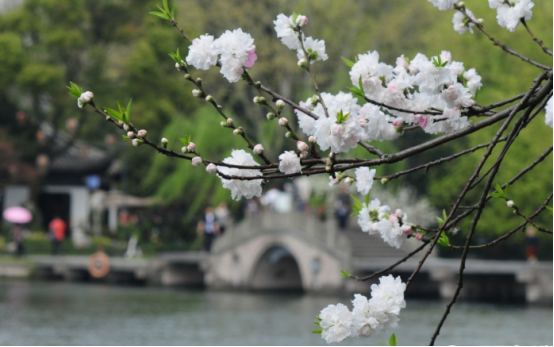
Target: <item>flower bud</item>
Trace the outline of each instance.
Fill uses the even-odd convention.
[[[145,136],[146,136],[147,132],[146,130],[142,129],[143,130],[139,130],[137,134],[137,137],[142,138]]]
[[[132,145],[136,147],[138,147],[141,143],[142,145],[143,141],[137,138],[136,138],[132,140]]]
[[[133,138],[135,137],[135,133],[131,131],[127,132],[127,137],[132,138]]]
[[[129,131],[129,126],[127,124],[123,124],[123,128],[125,131]]]
[[[335,153],[334,152],[330,152],[329,157],[331,159],[335,157]]]
[[[267,101],[266,100],[265,98],[260,96],[261,97],[255,97],[254,99],[254,103],[259,104],[263,104]]]
[[[308,65],[307,61],[304,59],[300,59],[297,64],[299,64],[297,65],[301,68],[306,68]]]
[[[319,101],[317,97],[313,96],[315,97],[310,98],[308,102],[312,105],[315,106],[316,106]]]
[[[344,183],[348,186],[351,186],[355,180],[351,177],[347,177],[344,182],[346,182]]]
[[[419,233],[418,232],[415,236],[416,239],[419,240],[422,238],[423,234]]]
[[[184,78],[188,80],[192,80],[191,75],[187,73],[187,74],[184,75]]]
[[[292,133],[290,132],[286,132],[285,135],[286,138],[291,138],[292,137]]]
[[[477,23],[481,25],[485,24],[484,23],[484,19],[480,18],[478,20],[477,18]]]
[[[403,119],[399,118],[400,119],[396,119],[392,124],[393,126],[398,127],[402,126],[404,122]]]
[[[360,118],[358,121],[359,125],[363,128],[367,127],[368,123],[368,120],[364,118]]]
[[[164,138],[162,138],[161,141],[162,144],[168,144],[168,139]]]
[[[308,151],[309,149],[309,145],[302,141],[297,141],[297,147],[299,151],[303,152],[304,151]]]
[[[78,106],[81,108],[92,101],[93,97],[93,93],[89,91],[85,91],[87,92],[82,93],[78,99]]]
[[[308,157],[309,153],[306,151],[304,151],[300,153],[299,157],[302,159],[304,159]]]
[[[180,70],[180,64],[176,62],[175,65],[176,69],[179,70]]]
[[[236,129],[234,129],[233,132],[234,135],[240,135],[241,133],[240,129],[238,128]]]
[[[259,96],[257,96],[253,98],[253,102],[257,104],[258,102],[259,104]]]
[[[199,86],[200,85],[202,84],[202,80],[199,76],[196,80],[196,82]]]
[[[232,125],[233,123],[233,119],[229,118],[228,117],[226,121],[228,125]]]
[[[512,207],[514,206],[514,202],[513,200],[509,200],[506,202],[508,207]]]
[[[217,170],[216,166],[212,163],[211,163],[206,167],[206,171],[211,174],[216,173],[217,171]]]
[[[296,20],[296,24],[300,27],[301,27],[307,24],[309,20],[308,19],[307,17],[303,15],[299,15]]]
[[[334,179],[331,175],[330,177],[330,181],[331,180],[329,184],[329,186],[334,186],[339,184],[340,183],[339,179],[335,178]],[[326,170],[329,171],[331,170]]]
[[[274,113],[270,112],[266,115],[266,116],[268,120],[271,120],[275,118],[276,117]]]
[[[196,148],[196,144],[192,142],[190,142],[187,147],[188,151],[192,153],[194,153]]]
[[[188,147],[187,146],[183,146],[181,149],[182,154],[183,153],[187,153],[188,151]]]
[[[396,209],[395,214],[398,218],[401,218],[403,215],[403,213],[401,209]]]
[[[262,145],[260,144],[258,144],[254,146],[253,150],[255,154],[261,155],[263,153],[264,149]]]
[[[222,127],[227,127],[228,124],[224,121],[221,121],[220,124]]]
[[[457,3],[456,6],[458,8],[463,8],[465,7],[465,3],[462,1],[461,1]]]
[[[311,137],[310,135],[308,141],[311,143],[316,143],[317,140],[315,136],[312,135]]]
[[[201,91],[197,89],[193,89],[192,93],[194,97],[200,97],[202,93]]]
[[[388,179],[387,178],[383,178],[382,177],[381,182],[383,185],[387,183],[388,181]]]
[[[214,98],[210,95],[209,95],[205,97],[205,99],[207,102],[211,102],[213,99]]]
[[[283,117],[279,119],[278,124],[281,126],[286,126],[288,124],[288,120],[285,118]]]
[[[255,87],[259,89],[261,87],[262,83],[260,81],[256,81],[255,83]]]
[[[282,110],[284,108],[285,104],[286,103],[282,100],[277,100],[276,102],[276,106],[278,110]]]
[[[330,172],[332,169],[332,167],[330,166],[326,166],[325,170],[328,172]]]
[[[198,166],[202,164],[202,162],[203,162],[201,157],[197,156],[192,159],[192,165],[194,166]]]

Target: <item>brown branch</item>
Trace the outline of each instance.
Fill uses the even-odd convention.
[[[523,222],[515,228],[496,239],[488,243],[480,245],[470,246],[470,248],[475,249],[489,247],[493,246],[502,241],[506,239],[510,236],[515,233],[522,228],[527,224],[527,222]],[[545,201],[528,219],[532,219],[539,215],[545,208],[545,206],[549,204],[553,196],[552,192]],[[450,245],[450,248],[455,249],[459,249],[463,248],[462,246]]]
[[[519,53],[511,49],[497,40],[493,37],[485,30],[483,25],[478,22],[473,18],[472,18],[466,13],[465,8],[461,8],[456,6],[455,8],[459,11],[463,13],[469,22],[473,23],[481,32],[487,36],[489,40],[493,42],[494,45],[499,47],[506,52],[517,57],[526,62],[545,70],[552,70],[552,67],[547,66],[537,62],[531,59],[526,57]]]
[[[535,42],[540,46],[545,53],[551,56],[553,56],[553,54],[551,50],[543,44],[543,41],[538,39],[533,33],[527,24],[525,18],[521,18],[520,20],[523,25],[527,30],[527,31]]]
[[[413,256],[423,249],[423,248],[431,241],[427,240],[419,247],[400,260],[388,267],[384,269],[375,272],[370,275],[361,278],[357,276],[353,277],[354,278],[358,281],[365,281],[383,273],[385,273],[393,269],[397,266]]]

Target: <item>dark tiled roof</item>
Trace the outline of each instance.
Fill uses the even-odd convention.
[[[76,140],[64,151],[52,159],[49,166],[49,174],[69,174],[80,175],[97,174],[102,173],[108,169],[114,158],[109,153],[80,141]],[[46,136],[48,142],[54,137],[51,149],[55,152],[66,147],[71,139],[70,135],[59,130],[55,133],[53,127],[43,122],[40,127]]]

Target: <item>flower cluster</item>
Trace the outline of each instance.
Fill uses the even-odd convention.
[[[390,213],[390,207],[386,205],[381,205],[380,200],[378,199],[374,199],[367,203],[363,203],[361,209],[358,213],[358,223],[363,232],[368,232],[370,235],[375,234],[380,234],[383,240],[392,247],[400,248],[407,238],[408,234],[412,234],[412,229],[411,225],[407,223],[407,214],[398,208],[394,213]]]
[[[328,343],[343,341],[347,336],[362,337],[368,337],[374,332],[397,328],[399,319],[398,317],[400,310],[406,307],[404,297],[404,293],[406,286],[399,277],[395,278],[392,275],[380,277],[380,285],[374,284],[371,286],[371,299],[359,294],[355,294],[352,302],[353,308],[351,312],[344,304],[330,305],[323,309],[318,318],[318,323],[321,328],[321,334],[323,339]]]
[[[283,14],[279,14],[274,22],[276,32],[282,43],[292,50],[297,50],[297,58],[299,59],[299,65],[303,65],[300,61],[307,61],[308,59],[312,61],[327,60],[328,56],[325,52],[325,41],[314,39],[311,37],[304,37],[300,31],[296,31],[296,26],[301,27],[308,23],[307,17],[300,15],[296,16],[296,21],[292,15],[288,17]]]
[[[226,179],[218,175],[222,182],[223,187],[230,190],[233,199],[238,200],[243,196],[248,199],[250,199],[255,196],[261,196],[262,190],[261,184],[263,180],[259,179],[252,180]],[[233,150],[231,154],[232,156],[224,159],[223,162],[227,164],[250,166],[258,166],[259,164],[255,162],[251,154],[248,153],[243,150]],[[223,166],[217,166],[217,170],[223,174],[229,176],[250,177],[261,176],[262,174],[260,170],[252,169],[242,169]]]
[[[530,0],[510,0],[506,1],[502,0],[489,0],[489,6],[492,8],[497,10],[497,16],[496,16],[498,24],[512,32],[514,32],[517,26],[521,25],[521,19],[528,20],[532,18],[532,8],[534,7],[534,3]]]
[[[399,118],[397,124],[417,124],[429,133],[449,133],[466,127],[470,124],[466,117],[461,115],[461,110],[474,104],[472,98],[481,86],[481,78],[473,69],[465,71],[463,63],[454,61],[449,51],[442,51],[440,55],[429,58],[419,52],[412,61],[402,56],[397,58],[395,67],[379,62],[379,54],[375,51],[359,55],[358,60],[351,69],[350,74],[353,84],[357,85],[361,82],[366,97],[382,104],[411,112],[404,112],[392,109],[387,110],[390,114]],[[377,120],[383,127],[379,129],[378,138],[369,136],[373,139],[381,139],[386,137],[385,114],[374,108],[370,108],[366,111],[368,123]],[[417,114],[417,111],[424,111],[430,109],[438,109],[443,111],[441,115]],[[394,118],[390,117],[386,121],[394,123]],[[367,126],[371,131],[375,131],[375,126]]]
[[[220,54],[221,68],[220,72],[232,83],[239,81],[240,77],[244,71],[243,67],[252,67],[257,57],[253,38],[248,33],[244,33],[240,28],[231,32],[228,30],[217,39],[210,35],[203,35],[196,39],[194,39],[189,47],[189,52],[186,58],[187,63],[199,69],[207,70],[212,66],[216,65]]]
[[[463,64],[452,60],[450,52],[444,51],[439,55],[429,59],[421,53],[410,61],[402,55],[397,59],[395,68],[379,61],[379,54],[375,51],[358,55],[358,61],[351,67],[350,76],[354,85],[360,85],[366,97],[376,102],[399,109],[387,109],[386,113],[379,107],[371,103],[367,103],[360,107],[352,94],[341,92],[335,96],[327,93],[321,93],[323,103],[315,96],[305,102],[301,101],[299,105],[320,117],[316,120],[296,109],[299,126],[305,134],[315,136],[318,144],[323,151],[329,148],[336,153],[346,152],[356,146],[359,140],[371,141],[394,140],[403,133],[403,127],[411,124],[420,126],[424,131],[432,134],[441,133],[449,133],[466,127],[470,124],[466,116],[462,116],[462,109],[472,106],[474,102],[472,98],[481,86],[481,78],[474,69],[465,70]],[[423,112],[430,109],[442,110],[442,114],[430,115]],[[325,116],[324,103],[327,107],[329,117]]]

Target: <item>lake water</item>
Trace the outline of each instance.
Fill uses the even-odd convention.
[[[246,345],[317,345],[326,344],[322,337],[309,333],[317,327],[312,323],[315,317],[327,304],[340,302],[349,305],[350,297],[320,296],[301,294],[262,294],[235,292],[197,291],[148,287],[131,287],[60,282],[34,282],[0,281],[0,345]],[[436,345],[553,345],[552,307],[505,306],[463,303],[455,305],[438,338]],[[411,300],[401,314],[400,328],[395,331],[400,345],[427,345],[445,306],[444,302]],[[339,345],[377,345],[388,340],[391,331],[376,334],[368,339],[349,338]]]

